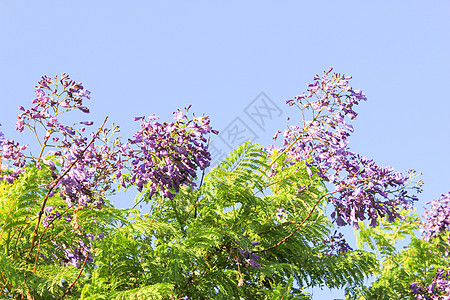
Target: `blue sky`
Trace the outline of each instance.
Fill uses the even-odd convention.
[[[122,127],[122,135],[126,136],[138,129],[132,121],[133,116],[155,114],[170,120],[173,111],[191,104],[193,113],[210,115],[215,128],[222,131],[239,123],[255,134],[255,142],[269,144],[275,131],[285,127],[285,117],[289,115],[293,120],[298,112],[284,105],[285,100],[302,93],[314,75],[333,66],[336,71],[353,76],[352,85],[364,91],[369,100],[358,107],[359,118],[353,123],[355,130],[350,145],[353,150],[374,159],[381,165],[390,165],[399,170],[415,169],[423,173],[424,191],[417,206],[420,212],[426,202],[450,190],[449,160],[450,100],[446,90],[450,84],[450,1],[427,1],[265,1],[128,1],[2,1],[0,5],[0,122],[5,135],[27,142],[30,136],[14,133],[14,124],[19,105],[28,106],[34,95],[34,86],[43,74],[51,76],[65,72],[92,92],[90,119],[100,123],[106,115]],[[261,126],[247,114],[255,105],[265,101],[277,109]],[[217,147],[229,151],[224,135],[215,139]],[[315,299],[330,299],[320,293],[315,289]],[[342,297],[341,292],[333,291],[333,297]]]

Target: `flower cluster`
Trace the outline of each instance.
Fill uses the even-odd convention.
[[[347,176],[334,181],[335,190],[339,192],[328,199],[335,205],[336,211],[331,217],[336,217],[337,224],[340,226],[352,223],[356,228],[358,225],[358,220],[364,220],[366,213],[370,219],[372,228],[377,225],[376,220],[378,216],[382,217],[386,215],[391,223],[396,217],[401,217],[397,210],[399,207],[410,208],[413,201],[418,199],[408,195],[404,188],[407,177],[398,172],[394,172],[391,167],[379,167],[373,161],[366,158],[357,156],[349,158],[348,165],[354,162],[359,165],[357,170],[352,167],[346,168]]]
[[[231,263],[233,266],[234,262],[243,264],[243,266],[248,267],[259,268],[262,266],[256,261],[260,261],[260,256],[255,254],[250,250],[245,250],[240,247],[235,248],[231,246],[230,251],[230,253],[227,259],[232,261]],[[250,241],[251,245],[255,246],[259,244],[259,242],[257,241]],[[239,241],[235,240],[235,244],[239,245]],[[244,236],[243,238],[248,239],[248,236]]]
[[[23,166],[25,165],[26,159],[22,151],[26,149],[28,145],[19,146],[19,143],[5,138],[4,134],[0,130],[0,180],[4,180],[12,184],[16,178],[17,179],[20,174],[24,172]],[[2,163],[6,161],[12,161],[14,168],[10,168],[7,163]]]
[[[327,247],[327,249],[326,250],[322,252],[322,254],[327,256],[331,256],[335,255],[338,256],[349,251],[353,250],[346,241],[342,233],[337,234],[336,231],[332,236],[328,238],[321,241],[323,245]]]
[[[354,127],[347,123],[346,118],[351,120],[356,118],[357,114],[354,110],[354,106],[367,98],[360,90],[354,90],[349,84],[350,77],[335,73],[330,76],[331,68],[321,77],[316,75],[312,84],[308,84],[308,91],[286,102],[291,106],[295,105],[301,110],[303,119],[300,126],[291,126],[283,132],[284,138],[282,147],[269,147],[268,152],[283,153],[288,154],[293,163],[303,161],[309,175],[313,176],[313,170],[326,181],[335,185],[334,193],[329,197],[329,201],[335,206],[335,212],[331,215],[339,226],[350,224],[358,228],[358,221],[370,218],[372,226],[376,226],[376,220],[378,216],[388,216],[390,220],[400,216],[397,211],[398,206],[409,207],[410,203],[417,198],[408,195],[404,189],[407,177],[389,167],[379,167],[373,161],[352,152],[348,150],[348,138]]]
[[[423,228],[422,231],[424,235],[424,239],[429,242],[431,238],[438,236],[441,233],[448,231],[450,228],[450,193],[445,195],[441,195],[440,199],[431,201],[426,204],[431,204],[431,208],[426,210],[424,217],[427,220],[422,224]],[[447,240],[450,244],[450,235]]]
[[[74,147],[67,149],[62,153],[55,153],[55,155],[61,155],[61,164],[62,172],[68,172],[60,179],[62,189],[61,193],[64,197],[69,207],[75,205],[83,207],[92,206],[99,209],[103,205],[104,189],[102,186],[108,185],[112,180],[112,174],[118,170],[114,163],[114,151],[106,145],[99,146],[92,144],[88,144],[87,140],[83,138],[74,141]]]
[[[94,234],[88,233],[83,235],[85,240],[79,239],[78,240],[75,245],[69,247],[64,244],[58,244],[57,246],[55,242],[54,243],[57,247],[56,246],[57,252],[63,253],[63,257],[57,257],[53,252],[52,255],[54,260],[59,262],[61,266],[66,266],[71,265],[77,268],[79,268],[84,261],[93,262],[92,250],[91,252],[93,243],[97,240],[103,239],[105,235],[102,233],[96,236]]]
[[[40,155],[32,159],[39,169],[42,162],[49,165],[51,169],[64,175],[57,179],[57,186],[60,190],[61,197],[66,200],[69,207],[75,205],[85,207],[91,204],[99,208],[103,202],[102,194],[99,190],[99,186],[105,185],[112,181],[111,176],[117,169],[114,165],[114,150],[106,145],[107,141],[106,137],[101,141],[100,132],[104,137],[108,129],[103,129],[86,136],[84,126],[92,125],[93,121],[84,121],[70,126],[64,124],[59,120],[62,114],[74,110],[78,110],[84,113],[89,113],[89,109],[83,103],[86,99],[90,99],[90,92],[84,89],[83,85],[72,80],[66,74],[62,74],[60,79],[43,76],[35,90],[36,98],[32,100],[33,106],[29,109],[20,106],[21,113],[17,116],[16,129],[22,133],[26,125],[36,136],[41,147]],[[45,156],[49,159],[43,159],[44,149],[49,147],[60,149],[49,151]],[[43,131],[45,135],[42,140],[39,140],[39,130]],[[102,145],[94,143],[99,141]]]
[[[86,245],[83,241],[79,240],[78,245],[74,247],[67,247],[63,244],[62,244],[64,255],[65,253],[64,258],[63,257],[60,261],[61,265],[66,266],[71,265],[77,268],[79,268],[81,263],[86,259],[86,255],[88,255],[87,260],[87,262],[93,262],[92,254],[88,253],[91,247],[91,241],[87,244]]]
[[[12,184],[16,178],[17,179],[19,175],[25,171],[23,168],[25,164],[26,159],[22,151],[26,149],[28,145],[19,146],[19,143],[9,139],[5,139],[0,142],[1,147],[0,150],[0,180],[4,180]],[[8,165],[3,163],[5,160],[14,162],[13,163],[14,168],[10,169]]]
[[[416,294],[416,300],[449,300],[450,298],[450,270],[446,269],[438,269],[432,283],[428,286],[424,286],[422,284],[415,282],[410,285],[411,291]]]
[[[159,118],[153,115],[147,118],[143,117],[136,117],[135,121],[141,120],[141,128],[122,149],[121,155],[131,162],[131,176],[124,176],[119,172],[117,176],[123,185],[130,184],[135,184],[140,192],[146,184],[149,191],[149,198],[158,191],[163,197],[174,198],[173,191],[178,192],[181,185],[195,186],[193,180],[196,176],[197,168],[204,171],[210,164],[211,156],[208,150],[206,135],[210,133],[219,133],[211,128],[209,116],[203,116],[188,120],[185,114],[179,111],[174,113],[175,122],[156,122]],[[188,106],[186,113],[190,110]]]
[[[46,206],[44,210],[44,214],[45,216],[42,222],[43,226],[46,228],[50,227],[54,228],[53,220],[60,220],[63,216],[59,211],[55,210],[56,206]],[[69,222],[73,219],[72,218],[69,214],[65,214],[67,215],[64,215],[64,219]]]
[[[39,123],[47,130],[47,134],[44,139],[45,142],[53,132],[58,131],[64,136],[64,141],[67,142],[68,134],[73,134],[75,133],[72,127],[64,125],[58,122],[58,115],[74,109],[78,109],[85,113],[89,113],[89,109],[82,104],[85,98],[90,99],[90,91],[84,89],[83,85],[72,80],[66,74],[62,74],[60,80],[56,77],[53,79],[44,75],[35,90],[36,98],[31,102],[35,105],[28,110],[21,106],[18,108],[24,112],[17,116],[16,129],[22,133],[26,124],[31,130],[35,131],[35,128],[31,126],[30,122]],[[59,91],[61,85],[64,91]],[[63,142],[63,145],[67,146],[69,145]],[[51,93],[46,93],[47,89]]]

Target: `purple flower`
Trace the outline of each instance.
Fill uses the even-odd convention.
[[[79,106],[78,105],[78,109],[85,113],[89,113],[90,111],[87,107]]]
[[[149,122],[150,121],[154,121],[159,119],[159,116],[157,116],[154,114],[152,114],[152,115],[148,117]]]
[[[28,145],[19,146],[19,143],[12,141],[14,140],[5,139],[0,142],[1,149],[0,147],[0,161],[2,161],[1,169],[7,169],[8,165],[2,163],[7,161],[12,162],[13,168],[11,168],[13,174],[5,174],[0,176],[0,180],[6,180],[7,182],[12,184],[24,171],[23,167],[25,166],[26,159],[22,151],[26,149]]]
[[[255,254],[251,251],[245,250],[241,248],[237,248],[235,252],[235,248],[231,247],[229,257],[228,255],[228,260],[231,260],[231,266],[232,264],[233,266],[234,262],[239,262],[243,263],[245,267],[247,267],[260,268],[262,266],[256,261],[260,261],[260,256]],[[242,239],[247,239],[248,241],[248,235],[244,235],[240,241],[235,240],[234,242],[239,245],[239,244]],[[250,241],[250,243],[254,246],[258,245],[260,243],[257,241]]]
[[[211,157],[207,149],[206,139],[204,135],[211,133],[212,129],[209,125],[209,117],[198,118],[184,122],[185,114],[174,113],[176,121],[168,123],[154,122],[159,118],[153,114],[145,121],[143,117],[138,117],[134,120],[141,120],[141,128],[129,141],[128,149],[132,148],[130,152],[123,151],[122,155],[131,163],[130,167],[133,175],[124,177],[123,173],[116,173],[116,177],[124,187],[127,183],[136,185],[141,192],[145,185],[151,196],[157,192],[164,197],[172,198],[182,185],[193,187],[197,169],[203,170],[209,166]]]
[[[400,216],[397,211],[400,206],[408,208],[415,197],[408,195],[405,190],[406,177],[390,168],[377,166],[373,161],[352,152],[348,149],[348,138],[353,131],[353,126],[346,122],[346,118],[353,119],[358,115],[353,108],[362,100],[367,100],[362,90],[355,90],[347,84],[350,77],[335,73],[330,75],[331,68],[321,76],[315,75],[313,83],[309,84],[307,92],[286,101],[290,105],[296,104],[302,111],[302,116],[314,115],[314,121],[303,119],[302,126],[291,126],[283,132],[282,148],[267,147],[269,155],[281,153],[286,153],[291,161],[286,164],[295,164],[303,161],[305,172],[311,177],[315,174],[335,186],[335,192],[328,198],[335,208],[335,212],[331,215],[339,227],[350,223],[356,228],[360,220],[370,219],[372,226],[376,224],[377,217],[387,215],[390,220]],[[273,176],[273,168],[269,175]],[[273,139],[278,139],[276,134]]]
[[[177,121],[183,120],[186,116],[181,112],[180,111],[172,113],[174,114],[174,119]]]
[[[91,92],[87,90],[80,90],[82,91],[78,92],[78,96],[81,97],[87,97],[85,98],[90,99],[90,96]]]
[[[442,195],[438,200],[434,200],[428,203],[431,207],[425,211],[424,217],[426,221],[422,223],[422,228],[421,230],[423,233],[425,241],[429,241],[433,238],[438,236],[443,233],[444,234],[450,230],[450,191],[448,194]],[[450,235],[447,240],[450,242]]]
[[[24,129],[24,118],[19,115],[16,123],[16,129],[22,133]]]
[[[248,265],[254,268],[261,268],[261,265],[253,259],[249,259],[245,261],[249,264]]]
[[[346,241],[342,233],[336,234],[336,232],[331,236],[329,238],[322,241],[322,246],[326,247],[324,254],[328,256],[334,255],[338,256],[349,251],[353,250]]]
[[[447,265],[447,269],[437,269],[436,273],[431,283],[427,286],[423,283],[413,282],[410,286],[411,292],[417,295],[415,299],[430,299],[435,300],[442,299],[448,299],[448,297],[450,290],[450,270]],[[447,297],[443,297],[445,294]]]

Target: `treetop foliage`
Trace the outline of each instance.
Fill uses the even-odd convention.
[[[90,112],[84,102],[90,100],[90,92],[64,74],[53,78],[45,76],[39,81],[31,108],[20,107],[16,125],[18,131],[30,130],[36,138],[39,151],[37,155],[24,153],[27,147],[0,135],[0,250],[0,297],[9,299],[310,299],[309,287],[345,288],[348,299],[440,299],[448,294],[448,223],[444,223],[447,208],[433,203],[434,211],[427,215],[436,224],[430,228],[411,209],[421,185],[414,185],[416,174],[412,171],[404,175],[349,150],[348,138],[353,130],[349,122],[356,117],[355,106],[366,98],[362,92],[349,86],[351,77],[329,71],[316,75],[306,92],[287,101],[288,105],[299,108],[301,119],[282,132],[281,144],[264,146],[246,142],[231,152],[228,158],[210,169],[211,155],[208,151],[209,135],[219,133],[211,127],[209,116],[190,116],[190,106],[174,113],[173,122],[163,122],[156,116],[134,118],[142,127],[124,142],[118,135],[119,127],[106,121],[89,133],[93,120],[67,125],[61,122],[63,113]],[[108,197],[129,187],[137,189],[136,205],[143,201],[151,207],[147,213],[134,208],[118,209],[112,205]],[[338,229],[349,224],[357,230],[359,249],[351,249]],[[422,226],[427,233],[425,239],[416,236],[417,226]],[[397,241],[410,238],[409,244],[399,250]],[[365,287],[365,278],[377,276],[370,287]],[[330,214],[325,213],[330,204],[334,211]]]

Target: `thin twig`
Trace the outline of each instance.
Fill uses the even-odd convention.
[[[60,300],[62,299],[67,295],[70,290],[75,284],[81,275],[87,262],[87,260],[89,256],[90,250],[86,250],[86,256],[82,266],[79,273],[78,274],[76,278],[70,285],[68,288],[61,297],[56,300]]]
[[[265,252],[275,248],[284,243],[288,239],[294,235],[303,225],[312,215],[318,205],[324,198],[340,191],[345,188],[343,186],[341,189],[331,192],[325,194],[320,197],[316,202],[308,214],[296,228],[294,231],[277,243],[276,244],[265,249],[251,251],[254,253],[261,252]]]
[[[31,245],[30,249],[27,255],[28,256],[29,256],[36,245],[37,244],[35,244],[41,219],[44,212],[45,206],[47,201],[50,196],[51,193],[56,187],[60,181],[71,169],[78,161],[78,159],[76,159],[66,170],[65,172],[56,179],[50,187],[45,197],[41,206],[41,210],[39,211],[38,218],[33,234]],[[81,154],[85,154],[84,153],[91,145],[95,140],[105,124],[108,118],[109,117],[106,117],[103,123],[87,146],[82,150]],[[41,240],[40,238],[39,241]]]

